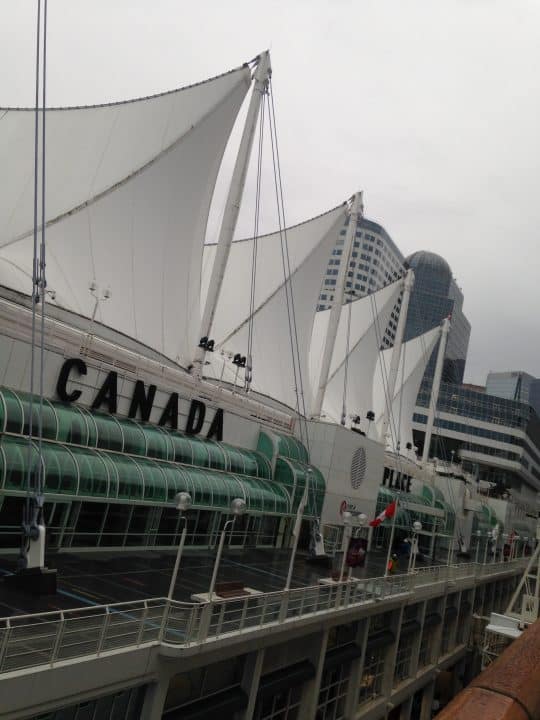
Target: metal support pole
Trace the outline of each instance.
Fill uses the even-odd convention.
[[[221,534],[219,543],[215,562],[208,595],[209,595],[209,601],[212,602],[213,600],[214,591],[217,575],[225,541],[228,526],[233,527],[235,522],[236,516],[225,523],[223,530]]]
[[[269,51],[265,51],[259,56],[257,68],[254,74],[254,85],[230,185],[221,227],[205,305],[200,328],[200,338],[210,337],[216,309],[224,277],[229,254],[237,222],[259,112],[263,96],[266,92],[271,72]],[[199,347],[194,358],[195,371],[200,378],[203,373],[206,349]]]
[[[425,434],[422,458],[422,465],[426,464],[429,457],[429,452],[434,423],[440,386],[442,375],[443,364],[447,341],[448,334],[450,327],[450,321],[446,317],[442,325],[436,364],[431,393],[428,417]]]
[[[411,268],[407,272],[403,281],[403,294],[390,365],[387,383],[387,396],[384,408],[383,417],[381,428],[381,438],[384,444],[388,434],[398,370],[401,357],[401,352],[408,312],[409,301],[411,292],[414,285],[414,273]],[[395,438],[396,444],[400,437]]]
[[[339,581],[342,582],[345,569],[346,558],[347,554],[348,546],[351,536],[352,532],[352,528],[350,524],[344,526],[343,549],[341,565]]]
[[[338,275],[334,292],[334,298],[329,317],[325,341],[322,354],[320,375],[318,381],[318,386],[312,410],[312,416],[318,419],[321,415],[323,402],[329,375],[331,362],[335,344],[342,308],[351,252],[356,232],[358,218],[363,216],[363,206],[362,191],[353,195],[349,218]]]
[[[307,503],[309,483],[309,477],[306,477],[306,482],[303,495],[298,508],[293,533],[293,545],[286,582],[284,589],[287,592],[290,588],[294,567],[294,563],[296,555],[302,520],[304,510]]]
[[[395,530],[395,525],[398,512],[399,508],[399,497],[396,501],[396,506],[394,515],[392,520],[392,524],[387,555],[384,577],[387,577],[389,573],[389,565],[391,557],[392,547],[394,538]]]
[[[177,552],[175,563],[167,597],[169,600],[173,599],[173,593],[176,582],[179,567],[185,542],[187,531],[187,523],[186,516],[182,514],[183,525],[184,525],[180,541]]]

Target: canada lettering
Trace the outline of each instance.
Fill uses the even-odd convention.
[[[68,393],[67,384],[72,374],[82,376],[87,375],[87,365],[81,358],[71,358],[64,362],[60,371],[56,387],[56,393],[60,400],[68,403],[77,401],[81,398],[83,391],[75,389]],[[144,421],[149,421],[157,389],[155,385],[146,386],[143,381],[137,380],[134,385],[128,413],[128,417],[134,419],[139,418]],[[116,371],[110,371],[95,396],[91,405],[92,409],[104,409],[111,414],[117,414],[118,398],[118,375]],[[189,409],[185,429],[186,434],[195,435],[200,433],[205,421],[207,409],[205,403],[199,400],[192,400]],[[179,397],[178,393],[171,393],[158,421],[159,426],[168,426],[174,430],[178,429],[178,419]],[[210,439],[223,440],[223,409],[217,409],[211,421],[206,437]]]

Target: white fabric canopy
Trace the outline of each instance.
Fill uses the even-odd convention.
[[[253,253],[253,238],[233,241],[210,336],[221,346],[227,338],[239,329],[249,316],[250,304],[250,283]],[[287,229],[287,234],[291,275],[298,268],[329,233],[330,248],[332,238],[337,241],[334,231],[337,222],[343,224],[345,216],[345,205],[341,205],[317,217]],[[257,269],[254,307],[258,310],[284,283],[284,277],[280,234],[277,232],[259,237],[257,243]],[[204,249],[201,307],[204,306],[216,245],[207,245]],[[329,249],[326,259],[326,263],[317,278],[319,290],[322,284],[322,277],[331,254]],[[295,301],[298,292],[295,288]]]
[[[259,238],[258,242],[255,309],[253,327],[253,368],[252,389],[291,407],[296,408],[295,386],[280,238],[279,232]],[[292,286],[298,338],[300,371],[302,375],[306,412],[310,411],[312,394],[309,381],[309,347],[317,303],[325,270],[346,218],[346,203],[319,217],[287,230]],[[212,334],[216,342],[216,350],[247,355],[250,286],[253,240],[244,240],[233,243]],[[211,364],[204,373],[210,375],[232,381],[236,373],[235,366],[216,352],[207,358]],[[244,369],[239,377],[243,381]]]
[[[407,454],[406,443],[413,443],[412,422],[416,401],[423,376],[434,347],[440,336],[441,327],[436,327],[423,334],[403,343],[392,406],[392,415],[390,419],[389,442],[394,450],[394,443],[399,441],[402,454]],[[382,422],[385,405],[385,395],[383,381],[383,374],[385,379],[385,384],[394,348],[388,348],[379,354],[373,388],[373,410],[375,414],[375,428],[381,441]],[[397,438],[394,437],[397,430]]]
[[[345,364],[347,356],[347,341],[350,311],[350,328],[346,398],[346,413],[359,414],[364,413],[371,409],[372,386],[380,344],[391,315],[403,287],[403,281],[400,279],[371,294],[343,306],[338,327],[323,404],[323,415],[336,422],[340,421],[343,403]],[[310,356],[310,371],[311,381],[316,388],[319,380],[321,356],[330,313],[330,309],[317,313],[313,332]]]
[[[96,319],[184,364],[189,362],[195,348],[200,320],[200,278],[203,245],[209,207],[223,152],[238,112],[251,82],[250,69],[245,66],[206,82],[153,97],[94,107],[52,109],[47,113],[46,174],[47,272],[48,288],[56,292],[56,304],[86,316],[91,316],[95,302],[88,289],[90,281],[111,290],[111,298],[100,303]],[[0,283],[29,294],[31,289],[33,206],[33,132],[34,114],[32,110],[8,110],[0,115],[0,172],[4,180],[0,197]]]

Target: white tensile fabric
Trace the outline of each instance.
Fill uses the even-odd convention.
[[[211,331],[211,336],[219,346],[248,319],[250,311],[250,295],[254,240],[250,238],[233,242],[231,248]],[[287,229],[287,235],[291,275],[299,267],[328,234],[333,235],[335,223],[344,222],[345,204],[312,219]],[[280,288],[284,285],[284,275],[280,233],[276,232],[257,238],[257,265],[254,308],[258,309]],[[207,244],[204,249],[201,301],[201,307],[204,307],[216,246]],[[315,280],[321,287],[325,266]],[[300,300],[299,291],[295,286],[295,300]],[[326,265],[331,254],[331,249],[326,257]]]
[[[410,340],[402,345],[402,351],[399,364],[390,421],[388,441],[393,451],[399,441],[400,453],[407,455],[406,444],[413,443],[412,426],[414,410],[422,378],[434,347],[440,336],[440,327],[435,327],[427,332]],[[383,416],[385,405],[385,393],[386,379],[394,348],[388,348],[380,353],[376,370],[375,381],[373,387],[373,404],[372,408],[375,414],[375,428],[380,440]]]
[[[380,344],[391,315],[402,289],[403,281],[400,279],[365,297],[361,298],[343,306],[341,314],[324,397],[322,410],[325,417],[339,423],[341,418],[343,403],[345,367],[350,311],[350,330],[347,381],[345,402],[347,414],[365,414],[371,407],[371,391]],[[312,384],[317,387],[319,380],[321,356],[328,324],[330,309],[317,313],[313,332],[310,356],[310,375]]]
[[[200,320],[200,279],[203,245],[210,202],[223,153],[233,125],[250,83],[250,69],[243,67],[204,83],[144,99],[93,107],[53,109],[47,112],[46,170],[47,272],[48,288],[56,292],[56,304],[90,317],[95,304],[88,288],[91,281],[111,290],[111,298],[99,304],[96,319],[184,364],[190,361],[196,343]],[[8,110],[0,115],[0,172],[4,180],[0,197],[0,283],[29,294],[31,290],[33,207],[33,132],[34,114],[32,110]]]
[[[293,408],[297,406],[283,267],[279,232],[258,238],[256,287],[253,320],[252,389]],[[292,289],[298,339],[300,371],[302,375],[305,405],[308,413],[311,406],[312,393],[309,381],[309,348],[316,308],[325,270],[346,218],[346,204],[323,215],[287,230]],[[250,305],[250,286],[253,240],[233,242],[212,335],[216,342],[216,352],[206,358],[210,362],[204,373],[231,382],[235,378],[236,368],[219,350],[229,353],[247,355]],[[239,383],[244,380],[244,369],[239,372]]]

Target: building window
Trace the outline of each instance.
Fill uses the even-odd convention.
[[[414,633],[408,633],[400,639],[396,659],[394,675],[394,681],[396,684],[404,680],[410,676],[412,655],[414,640]]]
[[[253,720],[295,720],[298,716],[302,695],[302,686],[300,685],[283,692],[262,699],[258,701],[253,715]]]
[[[358,704],[362,705],[373,700],[382,694],[382,688],[384,672],[384,664],[385,650],[382,649],[366,654],[362,675],[358,700]]]
[[[317,716],[329,720],[342,720],[344,717],[345,707],[345,703],[350,672],[350,663],[345,663],[323,673],[321,680]]]

